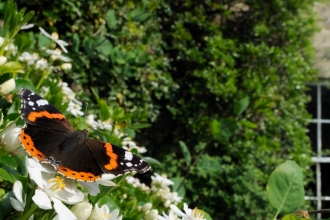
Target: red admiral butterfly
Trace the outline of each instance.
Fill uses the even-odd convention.
[[[57,170],[57,171],[65,176],[81,181],[88,181],[92,182],[97,180],[104,174],[110,174],[119,175],[127,172],[136,171],[140,173],[145,173],[150,169],[150,165],[146,162],[130,152],[106,142],[87,138],[88,132],[87,130],[76,131],[63,114],[47,101],[28,89],[20,89],[19,97],[22,101],[22,105],[20,111],[22,118],[26,123],[22,129],[19,136],[21,142],[25,149],[32,157],[36,157],[39,161],[52,164]]]

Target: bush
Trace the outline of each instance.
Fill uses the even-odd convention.
[[[271,208],[266,204],[265,188],[267,177],[276,166],[290,157],[302,167],[306,167],[305,174],[310,177],[309,163],[311,152],[309,140],[306,134],[307,114],[305,107],[306,100],[304,83],[315,78],[316,74],[312,67],[312,48],[310,39],[315,30],[313,13],[311,9],[314,1],[246,1],[242,2],[210,1],[127,1],[112,1],[110,5],[102,1],[74,1],[68,6],[65,0],[50,3],[46,1],[21,1],[17,5],[36,11],[35,24],[51,30],[55,29],[71,43],[70,53],[74,64],[72,74],[62,75],[78,93],[91,95],[90,87],[95,88],[110,105],[124,107],[126,111],[134,112],[133,118],[153,123],[151,128],[141,130],[136,138],[140,144],[147,146],[149,154],[164,163],[163,168],[154,167],[180,180],[189,172],[189,177],[185,180],[186,200],[211,214],[216,219],[267,219]],[[189,164],[188,153],[181,154],[187,145],[192,159]],[[95,99],[91,96],[85,100]]]

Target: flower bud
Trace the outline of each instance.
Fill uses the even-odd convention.
[[[20,126],[15,126],[17,125],[13,122],[11,123],[9,123],[5,129],[0,133],[1,143],[2,146],[4,150],[8,152],[12,152],[16,150],[21,147],[21,144],[19,139],[19,135],[21,128]]]
[[[85,220],[91,215],[92,209],[92,205],[90,203],[86,202],[82,202],[75,204],[71,209],[72,213],[77,217],[77,219],[81,220]]]
[[[72,64],[70,63],[65,63],[61,64],[61,69],[64,70],[68,70],[72,69]]]
[[[7,62],[7,58],[3,56],[0,56],[0,66],[1,66]]]
[[[152,208],[152,204],[150,203],[145,203],[142,208],[143,212],[147,212]]]
[[[13,79],[11,79],[5,82],[0,85],[0,95],[5,95],[9,93],[15,89],[16,85],[15,80]]]

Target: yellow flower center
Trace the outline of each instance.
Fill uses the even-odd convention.
[[[199,218],[203,218],[204,214],[204,212],[196,207],[196,208],[193,209],[193,216]]]
[[[57,178],[52,178],[48,180],[48,183],[56,183],[50,188],[54,191],[58,190],[58,188],[60,193],[65,187],[65,184],[62,182],[64,182],[64,178],[62,178],[58,176],[55,177]]]

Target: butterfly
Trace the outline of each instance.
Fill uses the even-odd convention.
[[[19,93],[19,97],[22,102],[20,113],[25,124],[21,130],[19,137],[22,144],[26,151],[33,157],[37,158],[39,161],[52,164],[58,172],[69,178],[81,181],[93,182],[101,178],[102,174],[110,174],[119,175],[134,171],[141,173],[145,173],[150,169],[150,165],[145,161],[132,153],[109,143],[94,139],[89,139],[87,130],[76,131],[64,115],[46,100],[29,90],[22,88]]]

